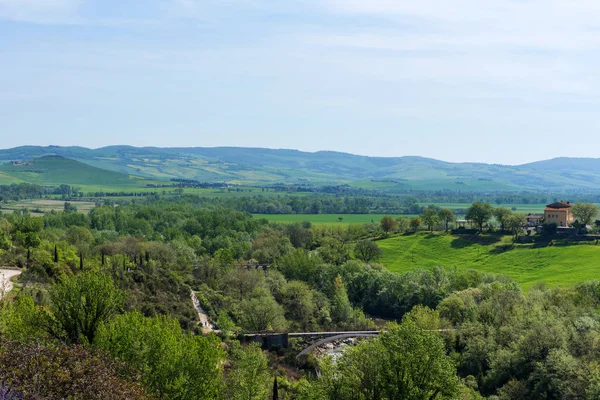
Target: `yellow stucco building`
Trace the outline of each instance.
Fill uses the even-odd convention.
[[[566,227],[571,226],[574,221],[574,218],[571,209],[572,205],[568,202],[561,201],[547,205],[544,211],[544,219],[546,223],[555,223],[559,226]]]

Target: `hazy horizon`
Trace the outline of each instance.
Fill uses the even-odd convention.
[[[513,165],[558,157],[598,157],[596,127],[600,125],[600,74],[597,70],[600,41],[600,3],[530,0],[516,2],[463,0],[410,2],[387,0],[295,0],[278,4],[264,0],[157,0],[122,2],[111,0],[0,0],[0,113],[2,146],[35,145],[77,145],[96,148],[126,142],[136,146],[177,147],[254,147],[298,149],[304,151],[326,150],[381,157],[415,155],[454,162],[480,162]]]
[[[113,144],[105,146],[91,147],[76,145],[53,145],[55,144],[46,145],[24,144],[11,147],[0,147],[0,151],[29,146],[50,148],[53,147],[64,147],[62,148],[74,147],[83,148],[91,150],[97,150],[109,147],[127,147],[140,148],[174,149],[179,148],[185,149],[200,148],[214,149],[221,148],[240,148],[289,151],[296,151],[304,153],[340,153],[354,156],[380,158],[397,158],[410,157],[430,159],[449,163],[464,164],[484,164],[510,166],[516,166],[554,159],[566,158],[589,159],[600,159],[600,157],[577,157],[559,156],[550,158],[540,159],[533,158],[520,164],[497,163],[481,161],[472,161],[466,160],[458,161],[454,161],[431,157],[424,156],[416,154],[395,155],[389,156],[376,156],[357,153],[353,153],[335,150],[324,149],[311,151],[292,148],[252,147],[254,146],[154,146],[150,145],[146,146],[139,146],[128,144]]]

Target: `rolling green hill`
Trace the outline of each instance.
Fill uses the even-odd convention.
[[[119,172],[111,171],[99,168],[70,159],[59,156],[44,156],[39,158],[35,158],[18,165],[14,165],[9,163],[0,165],[0,183],[13,183],[24,182],[45,185],[58,185],[62,184],[113,187],[132,187],[139,186],[143,182],[138,178],[132,177]]]
[[[478,191],[503,190],[509,191],[528,190],[552,191],[556,192],[569,190],[600,191],[600,159],[581,159],[561,158],[516,166],[475,163],[453,163],[420,157],[368,157],[328,151],[311,153],[292,150],[223,147],[215,148],[167,148],[118,146],[90,149],[80,147],[36,146],[25,146],[0,151],[0,162],[29,159],[50,155],[57,155],[103,169],[155,179],[183,178],[206,182],[219,182],[257,184],[283,183],[300,185],[313,184],[317,185],[348,183],[355,186],[386,191],[427,190]]]
[[[382,250],[382,256],[378,261],[394,272],[404,272],[419,268],[431,268],[435,266],[454,267],[461,269],[471,269],[509,276],[527,288],[542,281],[551,286],[566,286],[579,282],[596,279],[600,276],[600,245],[586,244],[556,245],[555,246],[513,245],[510,237],[489,235],[461,236],[439,233],[420,233],[412,235],[405,235],[382,240],[377,242]]]

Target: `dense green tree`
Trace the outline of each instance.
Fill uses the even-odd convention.
[[[328,399],[373,399],[377,400],[390,399],[450,399],[459,394],[459,382],[453,362],[446,354],[444,342],[437,333],[423,330],[410,318],[406,318],[401,324],[390,324],[380,337],[365,342],[346,351],[334,365],[323,363],[319,385],[327,392]]]
[[[0,250],[7,250],[11,249],[12,245],[9,235],[2,230],[0,230]]]
[[[300,280],[311,283],[315,283],[318,278],[322,262],[321,258],[301,249],[295,249],[295,250],[285,255],[279,259],[278,264],[286,278],[292,280]]]
[[[413,232],[417,232],[420,227],[422,223],[422,220],[419,216],[411,218],[411,219],[409,223],[410,227]]]
[[[293,247],[288,237],[278,230],[270,230],[261,234],[252,244],[252,258],[256,259],[259,263],[266,264],[272,264],[281,257],[290,252]]]
[[[406,319],[402,324],[389,326],[388,331],[381,335],[380,342],[385,350],[382,368],[383,391],[389,399],[416,399],[427,398],[431,399],[452,397],[458,390],[458,381],[452,360],[446,354],[444,343],[437,333],[421,330],[411,319]]]
[[[502,207],[497,207],[492,210],[492,214],[493,216],[500,225],[500,229],[503,231],[507,229],[507,222],[513,213],[510,209]]]
[[[0,305],[0,337],[10,340],[21,342],[25,342],[31,340],[39,340],[45,337],[46,333],[42,324],[39,322],[43,320],[43,314],[41,310],[35,306],[33,298],[25,295],[19,295],[14,301]]]
[[[347,261],[350,258],[349,247],[346,242],[335,237],[327,237],[320,240],[319,254],[322,259],[327,263],[331,264],[340,265]]]
[[[6,234],[9,235],[13,229],[13,226],[7,219],[3,218],[0,217],[0,231],[1,231]]]
[[[542,234],[547,236],[551,236],[555,234],[556,234],[558,226],[556,222],[545,222],[542,226]]]
[[[368,263],[379,257],[381,253],[379,246],[374,242],[370,240],[362,240],[355,244],[354,253],[355,257],[361,260],[366,263]]]
[[[287,323],[284,316],[284,308],[275,300],[271,294],[263,290],[258,290],[248,298],[246,298],[239,304],[240,316],[240,324],[244,330],[250,332],[273,331],[281,331],[287,328]]]
[[[100,231],[115,230],[115,208],[112,206],[107,205],[103,206],[96,207],[90,211],[89,215],[91,228],[96,229]]]
[[[470,321],[474,321],[477,315],[477,308],[474,296],[480,292],[474,292],[470,289],[464,291],[460,291],[453,293],[440,302],[437,308],[441,317],[447,319],[454,325],[461,325]]]
[[[116,358],[126,362],[140,371],[145,385],[160,398],[188,400],[202,399],[209,400],[219,398],[222,390],[222,364],[224,353],[220,342],[215,335],[192,335],[182,332],[177,320],[163,316],[147,318],[138,313],[128,313],[116,317],[113,321],[103,324],[98,333],[97,347],[107,351]]]
[[[28,215],[20,218],[17,222],[14,229],[15,229],[13,236],[21,245],[28,248],[37,247],[41,243],[40,234],[44,227],[44,221],[42,218],[34,217]]]
[[[258,270],[253,268],[238,267],[231,271],[222,278],[222,288],[227,294],[239,301],[249,297],[259,289],[267,290],[267,285],[265,281],[265,276],[262,270]]]
[[[493,209],[491,205],[487,203],[479,202],[474,202],[468,209],[465,218],[468,220],[474,221],[479,227],[479,230],[482,231],[484,225],[493,215]]]
[[[396,222],[392,217],[388,216],[385,216],[381,219],[380,224],[382,229],[385,233],[387,235],[394,230],[395,226],[396,226]]]
[[[573,215],[580,223],[584,225],[588,225],[592,223],[598,214],[598,208],[596,205],[589,203],[577,203],[572,206],[571,212],[572,210]]]
[[[517,214],[512,214],[505,218],[504,224],[504,228],[510,232],[514,237],[515,242],[523,231],[526,221],[525,216]]]
[[[78,248],[80,252],[86,252],[92,244],[94,242],[94,238],[91,232],[87,228],[78,226],[71,226],[67,231],[65,237],[66,241],[70,244]]]
[[[333,297],[332,296],[331,314],[333,321],[337,323],[348,321],[352,316],[353,312],[351,304],[348,298],[347,291],[342,278],[339,274],[335,279]]]
[[[313,240],[313,236],[310,223],[297,223],[286,226],[285,231],[292,245],[296,248],[303,248],[308,249],[311,247]]]
[[[281,291],[281,302],[285,310],[285,315],[287,319],[296,322],[302,330],[309,329],[316,309],[313,292],[306,283],[298,281],[291,281],[284,285]]]
[[[228,397],[237,400],[263,400],[267,398],[271,381],[268,366],[268,360],[258,344],[252,344],[246,347],[236,346],[232,352],[233,369],[227,378],[227,385]]]
[[[449,209],[443,208],[439,210],[438,215],[439,220],[444,223],[446,233],[449,229],[449,224],[455,221],[456,219],[454,212]]]
[[[65,202],[64,205],[64,210],[63,208],[64,213],[73,213],[77,212],[77,207],[71,203],[69,202]]]
[[[401,233],[406,232],[409,228],[409,219],[401,216],[396,218],[396,230]]]
[[[438,224],[439,220],[438,214],[435,208],[430,208],[430,207],[424,209],[421,218],[423,222],[428,228],[429,231],[433,231],[436,225]]]
[[[59,337],[65,337],[70,343],[93,343],[99,326],[110,319],[122,306],[124,297],[123,293],[116,288],[111,277],[102,273],[89,271],[72,277],[67,277],[52,287],[49,292],[51,300],[50,312],[50,328],[53,334]]]

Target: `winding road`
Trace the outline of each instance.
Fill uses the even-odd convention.
[[[21,270],[7,269],[0,269],[0,299],[4,295],[11,291],[13,287],[13,283],[9,280],[13,277],[21,274]]]

